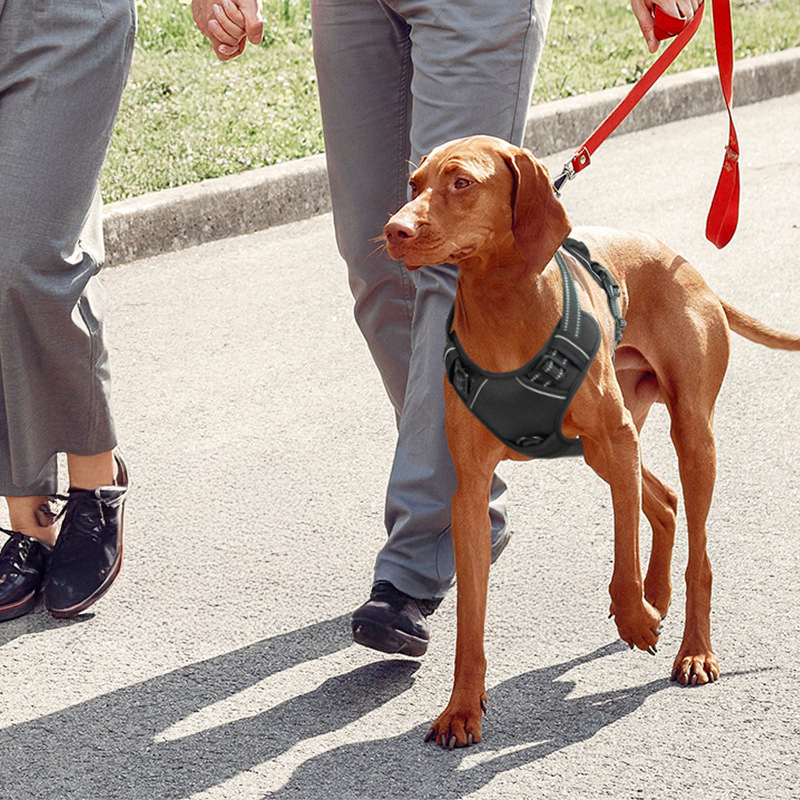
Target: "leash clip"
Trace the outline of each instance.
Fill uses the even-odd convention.
[[[561,190],[563,186],[568,180],[572,180],[575,176],[576,172],[572,164],[572,161],[566,163],[562,172],[557,176],[553,182],[553,188],[557,197],[561,198]]]
[[[572,167],[572,164],[565,164],[563,172],[553,181],[553,190],[556,194],[556,197],[561,197],[561,188],[567,181],[571,181],[575,176],[575,171]]]
[[[564,166],[562,173],[553,181],[553,187],[557,196],[560,197],[560,190],[567,180],[572,180],[578,172],[588,166],[591,160],[590,153],[585,145],[580,148]]]

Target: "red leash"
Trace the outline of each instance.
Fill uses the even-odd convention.
[[[720,249],[732,239],[738,221],[739,191],[738,142],[732,116],[733,41],[730,12],[730,0],[713,0],[714,30],[720,81],[729,116],[729,138],[722,169],[709,213],[706,228],[706,237]],[[703,18],[704,7],[702,3],[690,23],[668,16],[656,5],[654,17],[656,36],[660,39],[675,37],[667,48],[638,81],[627,95],[595,130],[565,166],[563,171],[554,181],[554,188],[558,194],[565,182],[587,167],[593,154],[600,145],[618,126],[672,63],[698,29]]]

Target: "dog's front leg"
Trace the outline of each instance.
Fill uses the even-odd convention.
[[[457,637],[454,684],[449,704],[430,729],[427,738],[449,749],[470,745],[481,740],[482,717],[487,705],[485,686],[486,661],[484,651],[484,633],[491,552],[491,525],[488,513],[489,492],[487,487],[466,484],[460,485],[453,498],[452,534],[455,556],[457,583]]]
[[[447,412],[446,418],[448,441],[456,472],[458,483],[452,502],[452,531],[457,583],[457,638],[454,685],[448,706],[432,725],[426,738],[450,749],[480,742],[482,718],[486,708],[484,635],[491,554],[491,525],[489,507],[492,477],[502,449],[494,438],[475,419],[454,394],[450,385],[445,385]]]
[[[641,471],[638,436],[633,422],[627,419],[601,438],[583,439],[586,462],[610,484],[614,517],[614,568],[609,589],[611,597],[611,613],[614,617],[620,637],[629,645],[653,653],[658,640],[661,618],[659,613],[644,597],[639,548],[639,529],[642,493]]]

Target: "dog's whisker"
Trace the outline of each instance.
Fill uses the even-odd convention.
[[[368,241],[379,244],[368,255],[369,258],[379,253],[387,252],[388,246],[388,242],[385,236],[381,235],[373,238]]]

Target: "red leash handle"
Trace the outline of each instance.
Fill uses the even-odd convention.
[[[732,114],[733,41],[730,17],[730,0],[713,0],[714,27],[720,79],[728,110],[730,123],[729,138],[722,170],[710,211],[706,228],[706,237],[720,248],[726,245],[735,231],[738,219],[739,188],[738,145]],[[656,5],[654,13],[655,33],[659,39],[674,37],[673,41],[571,158],[553,184],[557,195],[566,181],[571,179],[591,163],[591,157],[597,148],[618,126],[673,62],[698,29],[703,19],[704,5],[701,4],[691,21],[669,16]]]
[[[681,32],[685,27],[687,23],[686,19],[682,17],[673,17],[662,10],[659,6],[655,6],[653,15],[654,19],[654,33],[657,39],[661,40],[665,40],[674,36]]]

